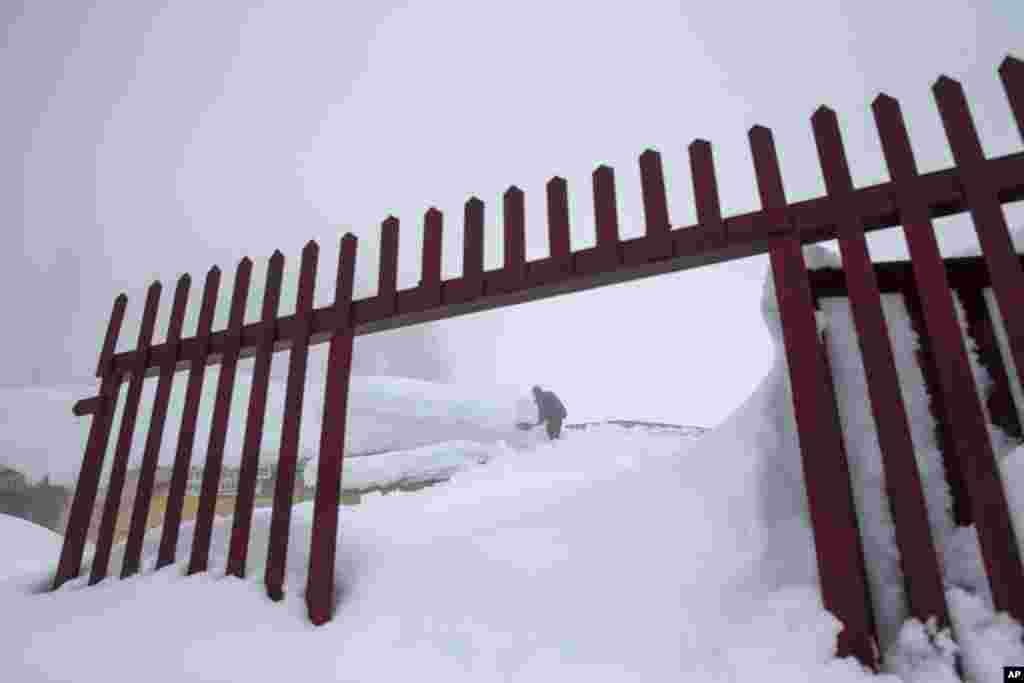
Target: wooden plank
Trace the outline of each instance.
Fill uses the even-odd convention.
[[[1011,56],[1006,56],[999,69],[999,73],[1015,120],[1022,140],[1024,140],[1024,62]]]
[[[443,304],[445,308],[478,300],[484,293],[483,218],[484,205],[482,201],[472,196],[465,204],[464,213],[464,227],[462,273],[461,277],[444,281],[441,287]],[[360,306],[353,304],[353,325],[358,326],[360,318]],[[316,324],[316,313],[314,313],[314,328]]]
[[[170,394],[177,358],[174,352],[180,340],[191,279],[187,274],[179,278],[174,297],[167,338],[167,347],[173,351],[165,356],[154,399],[151,418],[144,449],[144,456],[141,464],[120,578],[125,578],[138,572],[141,559],[143,539],[149,514]]]
[[[223,461],[223,455],[235,385],[240,334],[243,325],[251,277],[252,261],[246,256],[237,266],[232,296],[228,327],[229,338],[236,342],[225,349],[218,380],[216,397],[210,427],[209,437],[187,575],[208,570],[209,551]]]
[[[710,142],[699,139],[690,144],[689,151],[690,161],[698,223],[703,236],[710,244],[721,245],[728,242],[726,226],[722,218],[718,188],[714,166],[712,150]]]
[[[148,362],[148,350],[151,345],[161,290],[160,282],[154,282],[148,289],[137,345],[136,365],[132,374],[123,414],[100,525],[99,535],[91,569],[89,584],[93,585],[106,577],[111,553],[114,531],[118,516],[125,481],[128,462],[144,379],[144,372]]]
[[[424,232],[422,250],[421,278],[419,284],[415,287],[397,292],[397,309],[399,314],[418,314],[442,305],[441,263],[442,255],[442,213],[433,207],[426,212],[424,223]]]
[[[478,197],[472,197],[465,203],[464,214],[464,243],[463,276],[467,282],[474,282],[481,286],[484,269],[484,204]],[[482,287],[475,293],[475,297],[483,294]]]
[[[572,256],[570,240],[569,211],[567,184],[565,179],[557,176],[550,179],[546,185],[549,256],[538,260],[531,261],[526,264],[526,281],[528,289],[547,284],[563,282],[572,277]]]
[[[426,213],[424,219],[424,233],[420,285],[439,285],[441,281],[442,240],[443,214],[436,207],[431,207]]]
[[[179,429],[178,441],[166,505],[156,568],[159,569],[174,562],[182,515],[182,510],[193,448],[199,405],[205,373],[206,363],[192,361],[186,388],[184,408]],[[205,358],[209,351],[211,330],[218,294],[221,272],[215,265],[206,275],[196,336],[198,357]]]
[[[357,241],[354,235],[346,233],[341,242],[334,306],[336,318],[336,331],[329,348],[320,449],[317,465],[318,469],[306,594],[307,609],[311,622],[319,626],[332,618],[334,609],[334,587],[337,535],[346,426],[347,408],[353,344],[351,309]]]
[[[399,239],[399,219],[394,216],[390,216],[381,223],[380,254],[380,267],[378,277],[378,288],[373,307],[374,317],[387,317],[396,313],[398,309],[397,294],[398,261]],[[283,330],[279,320],[279,329]]]
[[[571,255],[570,222],[567,183],[565,178],[555,176],[550,179],[546,186],[549,251],[550,256],[555,259],[567,261]]]
[[[941,77],[933,89],[953,155],[967,196],[969,210],[974,223],[1007,335],[1011,354],[1019,374],[1024,369],[1024,272],[1013,246],[994,183],[986,176],[983,152],[961,85],[952,79]],[[958,440],[965,439],[958,451],[974,508],[973,512],[995,606],[1019,620],[1024,620],[1024,568],[1021,563],[1019,543],[1010,521],[1010,513],[996,460],[988,438],[983,439],[976,423],[977,415],[957,413],[953,428]],[[970,441],[960,435],[960,422],[973,433]],[[932,292],[922,289],[923,299],[927,300]]]
[[[724,219],[730,242],[725,248],[693,247],[693,234],[699,226],[676,227],[671,232],[673,241],[685,245],[673,258],[628,268],[620,267],[617,254],[613,252],[603,257],[592,248],[574,251],[574,264],[583,268],[570,279],[514,292],[455,301],[417,314],[396,315],[392,306],[386,313],[377,296],[354,302],[356,313],[356,336],[409,326],[634,280],[664,273],[681,271],[768,252],[772,234],[778,224],[769,211],[764,209]],[[955,168],[923,174],[915,182],[932,219],[964,212],[966,204]],[[855,190],[855,202],[866,233],[900,225],[894,187],[890,182]],[[799,228],[802,245],[836,238],[835,224],[828,196],[789,204],[785,212]],[[984,161],[985,174],[997,189],[999,201],[1005,203],[1024,200],[1024,152]],[[196,338],[183,339],[176,372],[188,370],[196,357],[208,365],[218,364],[227,342],[225,332],[212,334],[210,355],[198,354]],[[329,306],[313,310],[312,346],[329,341],[331,312]],[[294,315],[278,318],[278,336],[274,350],[288,350],[293,342],[293,333],[300,328]],[[254,356],[262,334],[260,322],[243,327],[240,359]],[[156,377],[165,351],[163,344],[152,347],[146,375]],[[135,361],[134,350],[114,355],[114,366],[119,372],[130,373]]]
[[[254,503],[268,392],[268,382],[272,364],[276,329],[275,320],[278,314],[284,259],[283,253],[278,250],[270,258],[262,305],[261,321],[264,326],[264,334],[260,349],[256,356],[249,402],[239,476],[239,488],[233,521],[226,573],[244,579],[245,574]]]
[[[52,587],[55,591],[67,581],[78,577],[81,571],[81,563],[90,520],[94,507],[120,385],[120,377],[112,371],[111,361],[121,329],[127,304],[127,295],[121,294],[115,299],[100,356],[99,370],[103,371],[99,394],[100,402],[99,409],[93,415],[84,456],[70,509],[59,561]]]
[[[922,482],[916,460],[906,408],[903,402],[890,336],[883,312],[881,298],[864,234],[851,201],[854,190],[836,115],[830,108],[820,107],[812,117],[812,125],[828,196],[834,197],[839,226],[839,245],[849,298],[866,377],[868,395],[881,454],[886,490],[895,526],[896,544],[899,552],[910,613],[924,623],[935,616],[941,629],[950,625],[938,556],[930,529]]]
[[[983,398],[991,421],[1013,438],[1020,439],[1022,435],[1019,414],[1013,395],[1006,366],[1004,363],[996,332],[983,289],[973,287],[958,290],[957,294],[963,306],[967,325],[967,332],[976,345],[978,360],[989,374],[992,380],[988,395]]]
[[[904,300],[919,347],[915,355],[923,374],[929,403],[929,410],[935,421],[934,436],[942,457],[945,476],[951,494],[953,522],[959,526],[968,526],[973,524],[968,492],[955,451],[957,442],[953,435],[947,398],[939,378],[938,366],[934,347],[924,317],[923,304],[915,282],[911,280],[903,294]]]
[[[274,495],[265,579],[268,596],[276,602],[284,597],[283,587],[287,557],[287,550],[290,531],[290,517],[294,489],[308,355],[308,343],[317,266],[318,248],[316,242],[310,241],[303,249],[296,309],[297,314],[305,327],[305,333],[300,332],[290,353],[280,451]]]
[[[843,628],[838,637],[837,656],[855,655],[862,664],[878,671],[878,653],[862,547],[856,521],[856,512],[843,451],[841,428],[836,420],[833,396],[829,396],[827,372],[820,349],[812,298],[799,237],[795,234],[775,238],[770,255],[771,268],[780,313],[785,351],[792,388],[793,403],[824,606],[842,622]],[[762,205],[767,209],[784,210],[786,202],[772,135],[767,128],[756,126],[750,130],[750,141]]]
[[[614,172],[612,168],[606,165],[600,165],[592,174],[596,243],[595,247],[574,252],[573,257],[573,272],[579,275],[590,275],[614,270],[623,262],[620,244]]]
[[[103,398],[100,394],[86,399],[81,399],[74,404],[72,411],[74,416],[81,417],[88,415],[93,415],[99,412],[102,408]]]
[[[995,184],[988,176],[984,156],[962,87],[958,82],[943,76],[933,87],[934,94],[966,195],[968,206],[991,278],[993,291],[1006,329],[1011,353],[1017,368],[1024,373],[1024,272],[1012,243]]]
[[[638,264],[672,257],[672,244],[663,170],[660,154],[656,150],[647,149],[639,157],[641,188],[645,218],[645,233],[644,238],[633,243],[622,245],[622,262],[628,264]]]
[[[525,229],[525,213],[524,194],[521,189],[513,185],[503,194],[503,224],[504,246],[503,267],[499,272],[485,274],[485,295],[499,294],[517,291],[526,286]]]

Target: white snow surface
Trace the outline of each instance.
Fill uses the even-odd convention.
[[[767,295],[762,307],[776,343],[776,365],[751,396],[720,426],[697,442],[675,434],[603,425],[568,434],[564,441],[521,448],[485,447],[471,463],[472,444],[494,443],[460,435],[432,448],[405,447],[394,466],[367,478],[405,476],[407,461],[435,457],[443,466],[457,460],[448,481],[415,493],[365,496],[363,505],[341,508],[334,621],[316,628],[307,621],[303,597],[312,514],[308,501],[293,508],[284,605],[267,600],[262,585],[270,510],[256,510],[247,580],[224,576],[230,521],[215,524],[210,573],[184,577],[193,527],[183,526],[176,565],[153,572],[158,530],[147,535],[142,574],[88,588],[84,576],[51,593],[43,592],[53,568],[25,571],[0,582],[6,627],[2,644],[5,679],[21,681],[271,681],[294,678],[347,681],[398,680],[427,676],[433,680],[738,681],[742,680],[937,683],[956,681],[952,660],[958,653],[973,683],[1001,682],[1003,666],[1024,664],[1023,626],[992,607],[973,529],[954,528],[919,371],[913,364],[914,337],[899,301],[887,296],[884,303],[926,493],[926,503],[942,562],[956,640],[930,625],[907,619],[877,443],[847,303],[827,300],[818,325],[827,333],[874,602],[878,611],[885,672],[873,677],[852,658],[836,659],[835,643],[841,624],[822,607],[785,359],[774,300]],[[993,428],[993,441],[1017,530],[1024,526],[1024,452]],[[6,547],[54,564],[58,551],[21,547],[15,535]],[[804,250],[811,265],[835,263],[835,254],[813,246]],[[377,457],[347,459],[345,476],[356,477],[355,462]],[[117,576],[122,547],[112,557],[111,573]],[[972,352],[975,375],[989,382]]]
[[[515,422],[537,422],[537,409],[527,388],[440,383],[402,377],[358,376],[351,377],[346,430],[346,453],[405,450],[452,440],[465,440],[491,444],[503,441],[516,448],[539,443],[543,430],[525,432],[515,428]],[[0,388],[0,465],[13,466],[35,482],[48,474],[54,483],[72,484],[77,477],[91,418],[74,418],[70,412],[76,401],[96,394],[97,385],[64,385],[51,387]],[[318,451],[323,412],[323,381],[311,375],[304,391],[300,446],[310,456]],[[251,373],[238,373],[224,455],[225,463],[238,464],[252,379]],[[262,449],[275,452],[280,441],[286,381],[270,380]],[[180,375],[170,398],[160,456],[161,465],[173,462],[184,399],[184,375]],[[192,462],[203,462],[210,431],[210,419],[217,386],[217,373],[208,371],[204,383]],[[130,467],[141,463],[144,438],[148,430],[156,382],[146,382],[134,433]],[[115,416],[118,420],[127,390],[122,388]],[[108,448],[112,452],[118,424],[116,420]]]
[[[60,553],[63,537],[42,526],[18,517],[0,513],[0,542],[5,550],[0,554],[0,581],[23,574],[54,569]]]
[[[457,440],[400,451],[393,451],[370,456],[349,458],[344,462],[342,490],[362,490],[447,480],[456,472],[472,466],[486,463],[493,458],[510,450],[505,443],[492,444]],[[316,486],[318,459],[314,459],[307,464],[303,474],[306,486]]]

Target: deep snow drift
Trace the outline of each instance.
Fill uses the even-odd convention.
[[[367,497],[361,506],[342,509],[337,568],[338,604],[334,622],[315,628],[306,619],[303,597],[312,506],[300,503],[294,510],[284,606],[269,602],[261,587],[270,511],[257,510],[248,580],[223,577],[229,522],[215,526],[210,573],[184,578],[192,526],[182,532],[177,565],[152,572],[158,532],[147,537],[143,575],[87,588],[84,577],[53,593],[36,594],[53,571],[20,573],[0,585],[9,622],[2,645],[11,680],[152,681],[207,680],[272,681],[300,674],[310,680],[399,680],[428,673],[431,679],[482,681],[580,679],[618,681],[868,681],[930,683],[953,681],[953,654],[958,645],[970,680],[980,683],[1002,681],[1001,666],[1024,663],[1023,626],[992,610],[973,530],[953,527],[919,372],[913,364],[913,337],[898,298],[884,297],[932,526],[940,549],[957,641],[905,618],[906,611],[875,437],[847,302],[826,299],[818,322],[828,336],[887,674],[873,678],[853,660],[833,657],[839,624],[821,605],[787,373],[769,280],[763,310],[777,345],[775,368],[724,424],[696,442],[677,434],[603,426],[570,433],[564,442],[535,444],[524,450],[494,447],[476,461],[464,456],[449,481],[413,494]],[[995,429],[992,436],[1019,532],[1024,526],[1024,454]],[[834,255],[811,247],[805,250],[811,266],[834,263]],[[978,379],[988,381],[974,358]]]

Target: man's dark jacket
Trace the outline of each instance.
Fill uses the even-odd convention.
[[[551,419],[563,419],[568,415],[565,406],[553,392],[541,390],[535,394],[535,398],[538,405],[539,419],[542,422]]]

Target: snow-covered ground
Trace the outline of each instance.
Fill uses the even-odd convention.
[[[153,572],[158,531],[147,536],[142,575],[90,587],[82,577],[54,593],[41,592],[52,576],[57,547],[21,548],[16,533],[6,547],[51,564],[16,572],[0,583],[5,618],[1,651],[6,681],[151,681],[396,680],[427,676],[433,680],[837,681],[953,682],[953,655],[958,647],[970,682],[1001,682],[1003,666],[1024,664],[1023,625],[993,611],[974,531],[953,526],[921,376],[912,359],[915,341],[898,298],[885,296],[884,306],[894,342],[930,517],[943,565],[956,639],[907,619],[878,449],[847,302],[826,299],[819,323],[827,331],[887,673],[873,678],[852,659],[833,656],[840,624],[822,608],[785,360],[771,288],[766,287],[765,320],[776,342],[776,365],[755,391],[722,425],[698,440],[667,430],[628,429],[609,425],[568,432],[562,442],[500,446],[498,435],[445,437],[426,449],[408,445],[398,454],[348,459],[344,476],[356,481],[403,481],[441,472],[450,480],[415,493],[365,497],[362,505],[341,510],[337,570],[338,602],[335,620],[319,628],[308,623],[303,599],[312,507],[304,502],[293,510],[285,602],[270,603],[261,586],[270,511],[257,510],[248,580],[223,576],[230,524],[222,519],[215,527],[210,573],[184,578],[192,526],[181,533],[177,565]],[[993,441],[1019,533],[1024,527],[1024,450],[993,428]],[[410,384],[395,396],[397,414],[426,410],[431,401]],[[516,413],[515,400],[504,400],[500,410],[465,407],[477,424]],[[827,252],[809,247],[807,260],[818,267],[835,261]],[[972,357],[979,380],[988,381],[983,368]],[[448,407],[434,405],[441,423]]]
[[[543,438],[543,429],[526,432],[514,428],[517,421],[536,421],[538,412],[527,387],[478,386],[463,384],[448,384],[391,376],[354,376],[351,381],[346,434],[346,450],[351,453],[406,450],[452,440],[492,443],[503,441],[516,448],[539,443]],[[17,468],[35,482],[48,474],[54,483],[70,485],[76,480],[91,418],[75,418],[70,414],[75,401],[96,394],[96,384],[0,389],[0,444],[0,464]],[[299,447],[312,456],[319,444],[323,406],[323,382],[318,380],[311,374],[305,390]],[[237,380],[224,455],[225,463],[238,464],[252,375],[241,371]],[[275,451],[280,441],[286,382],[273,379],[269,384],[267,409],[262,444],[264,451]],[[159,462],[166,465],[172,464],[184,400],[184,375],[179,375],[171,394]],[[208,439],[218,372],[207,370],[196,432],[193,462],[202,463]],[[144,437],[148,430],[156,383],[151,381],[144,385],[130,461],[133,468],[141,462]],[[126,390],[122,389],[115,418],[119,418]]]
[[[16,576],[48,569],[59,556],[63,537],[44,527],[23,519],[0,513],[0,542],[5,550],[0,554],[0,581]]]

